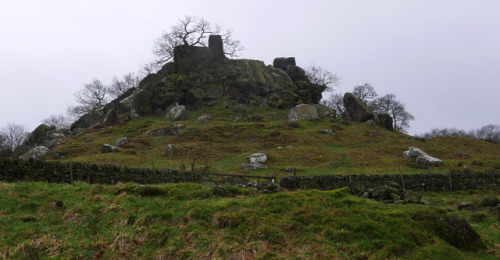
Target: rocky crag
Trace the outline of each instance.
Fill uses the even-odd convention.
[[[265,65],[263,61],[243,59],[229,59],[224,56],[222,38],[216,34],[209,37],[209,47],[185,46],[179,46],[174,49],[174,61],[166,64],[155,74],[150,74],[141,81],[137,89],[131,89],[116,99],[99,109],[83,116],[71,126],[71,130],[78,128],[86,128],[98,122],[111,123],[127,117],[143,116],[163,112],[168,112],[168,108],[177,103],[186,106],[190,109],[196,109],[202,106],[212,106],[218,104],[234,105],[238,104],[255,105],[262,105],[277,108],[288,108],[300,104],[315,104],[319,102],[326,87],[311,83],[307,78],[304,70],[296,65],[294,58],[276,58],[272,65]]]

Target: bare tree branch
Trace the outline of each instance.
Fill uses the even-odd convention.
[[[369,101],[368,99],[372,99],[378,96],[378,95],[374,89],[370,84],[366,83],[365,84],[354,87],[352,94],[359,98],[362,102],[366,102],[365,103]]]
[[[23,142],[27,137],[29,133],[26,129],[26,127],[25,126],[13,123],[8,123],[7,125],[0,130],[0,136],[1,134],[3,141],[4,139],[4,144],[10,146],[13,151],[17,146],[18,146],[22,144]]]
[[[56,115],[52,114],[47,118],[42,121],[42,123],[49,126],[53,126],[57,129],[59,130],[63,129],[67,129],[70,127],[71,123],[70,121],[71,121],[69,117],[59,114],[61,115]]]
[[[114,98],[116,98],[126,92],[128,89],[133,88],[137,88],[139,85],[140,81],[140,77],[135,75],[134,73],[128,73],[123,76],[121,80],[116,77],[113,78],[111,86],[107,89],[108,93]]]
[[[319,66],[313,64],[313,65],[309,66],[305,71],[306,72],[306,76],[311,83],[324,86],[327,87],[326,91],[332,91],[334,87],[338,86],[340,78],[335,74],[334,74]]]
[[[217,24],[213,25],[205,19],[192,16],[185,16],[184,18],[179,20],[177,24],[171,27],[169,31],[164,33],[155,43],[153,51],[157,58],[156,63],[161,66],[172,59],[174,54],[174,48],[181,45],[190,46],[208,46],[208,36],[214,34],[218,34],[222,36],[224,47],[224,53],[231,57],[237,56],[243,49],[239,41],[232,39],[232,32],[229,30],[224,30]]]

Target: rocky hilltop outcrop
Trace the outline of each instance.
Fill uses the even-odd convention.
[[[185,46],[179,46],[174,49],[174,61],[166,64],[155,74],[150,74],[141,81],[137,89],[131,89],[99,110],[85,115],[72,125],[70,129],[84,128],[108,118],[119,118],[123,114],[130,116],[144,116],[160,111],[165,111],[171,106],[177,103],[186,106],[191,109],[219,104],[235,104],[266,105],[270,107],[286,108],[305,103],[314,104],[320,102],[325,86],[313,84],[308,80],[303,69],[295,65],[295,58],[278,58],[273,62],[274,66],[265,65],[263,61],[243,59],[233,60],[224,56],[222,38],[216,34],[209,37],[209,47]]]

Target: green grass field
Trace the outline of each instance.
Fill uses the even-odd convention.
[[[189,184],[139,185],[135,184],[102,185],[20,182],[16,183],[0,183],[0,258],[16,259],[224,259],[500,259],[500,215],[492,209],[481,209],[475,212],[459,211],[456,206],[461,203],[476,202],[489,195],[499,196],[499,191],[460,191],[444,193],[421,192],[423,204],[385,204],[351,195],[348,189],[328,191],[310,190],[264,194],[251,188]],[[265,176],[273,174],[278,178],[292,174],[284,169],[294,166],[297,175],[413,173],[463,171],[466,164],[473,171],[500,171],[500,150],[498,144],[464,138],[440,137],[422,141],[402,133],[389,131],[363,123],[345,122],[340,119],[325,119],[313,122],[301,121],[296,129],[286,123],[287,110],[249,107],[249,116],[237,122],[233,121],[239,114],[230,108],[212,107],[189,112],[190,119],[182,122],[168,122],[161,116],[143,117],[98,129],[91,129],[80,135],[64,138],[65,144],[55,148],[47,160],[54,160],[153,168],[189,168],[193,162],[196,169],[203,168],[213,173],[246,174],[241,167],[251,153],[262,152],[268,154],[267,169],[250,174]],[[487,248],[476,251],[458,250],[413,216],[424,212],[451,212],[464,217],[481,236]],[[410,146],[415,146],[444,161],[444,166],[434,168],[418,166],[413,160],[401,156]],[[116,153],[100,153],[103,143],[113,144],[123,136],[130,141]],[[154,136],[149,132],[162,128],[170,129],[177,124],[185,124],[180,135]],[[198,122],[197,117],[209,112],[214,119],[207,123]],[[176,144],[174,155],[165,156],[167,144]],[[322,129],[334,130],[335,135],[318,133]],[[456,157],[455,152],[466,153],[465,157]],[[58,154],[70,155],[62,159]]]
[[[77,183],[72,185],[37,183],[0,183],[0,257],[18,259],[62,258],[97,259],[139,258],[148,259],[274,259],[324,259],[343,258],[366,259],[498,259],[500,255],[500,236],[499,215],[490,210],[476,212],[458,211],[456,205],[461,202],[475,202],[487,195],[495,195],[494,191],[467,191],[447,193],[422,193],[423,199],[428,205],[404,204],[400,205],[386,204],[350,195],[348,189],[329,191],[310,190],[261,194],[251,189],[241,189],[223,186],[229,191],[225,196],[215,195],[211,187],[195,184],[171,184],[148,186],[125,184],[111,186]],[[414,212],[435,209],[447,210],[464,216],[481,236],[488,248],[474,252],[460,251],[427,230],[421,223],[412,219]]]

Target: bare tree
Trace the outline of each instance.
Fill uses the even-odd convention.
[[[7,125],[0,130],[0,136],[1,134],[3,141],[4,139],[4,145],[10,146],[13,150],[18,146],[26,139],[29,134],[29,133],[23,125],[12,123],[8,123]]]
[[[332,91],[334,87],[338,86],[340,78],[335,74],[319,66],[313,64],[308,67],[305,71],[306,72],[306,76],[311,83],[324,86],[327,87],[326,91]]]
[[[57,115],[52,114],[47,118],[42,121],[43,124],[50,126],[54,126],[57,130],[65,129],[69,128],[71,123],[70,121],[72,121],[68,117],[61,114]]]
[[[400,102],[400,101],[396,99],[396,95],[392,94],[388,94],[384,96],[374,100],[375,101],[370,102],[369,107],[375,112],[379,114],[389,114],[393,119],[393,127],[394,129],[402,132],[406,132],[406,129],[409,128],[409,121],[415,119],[413,115],[406,111],[405,105]]]
[[[500,143],[500,126],[491,124],[481,127],[480,129],[476,130],[476,136],[478,139],[482,139],[490,141],[497,143]]]
[[[81,116],[85,114],[106,104],[107,100],[107,95],[108,89],[101,81],[97,79],[93,79],[91,83],[84,84],[84,88],[74,94],[77,101],[80,105],[75,106],[71,106],[67,108],[67,112],[71,117],[76,118]]]
[[[121,80],[116,77],[113,78],[111,86],[108,88],[108,92],[111,96],[115,98],[123,94],[129,89],[138,87],[141,78],[133,73],[128,73],[123,76]]]
[[[369,83],[365,83],[365,84],[354,87],[352,94],[358,98],[363,102],[367,103],[370,100],[378,96],[378,95],[374,89]]]
[[[239,52],[243,50],[243,48],[238,40],[232,40],[232,30],[224,30],[217,24],[213,25],[203,18],[191,16],[186,16],[179,20],[177,24],[171,27],[169,31],[164,33],[156,42],[153,51],[157,58],[156,63],[161,65],[172,59],[174,54],[174,48],[181,45],[188,46],[208,46],[208,36],[215,34],[221,35],[223,41],[225,54],[232,57],[237,56]]]
[[[491,124],[482,127],[478,129],[466,131],[455,128],[445,128],[441,129],[435,128],[429,132],[421,135],[426,138],[430,138],[440,136],[451,136],[472,138],[477,139],[481,139],[496,143],[500,143],[500,126]]]
[[[157,62],[151,62],[145,64],[140,67],[140,72],[141,76],[145,77],[149,75],[157,72],[160,68],[162,64],[161,64]]]
[[[325,99],[321,102],[322,104],[332,108],[335,110],[337,115],[341,115],[344,113],[345,109],[343,102],[343,97],[342,95],[337,93],[337,94],[330,95],[329,98]]]

